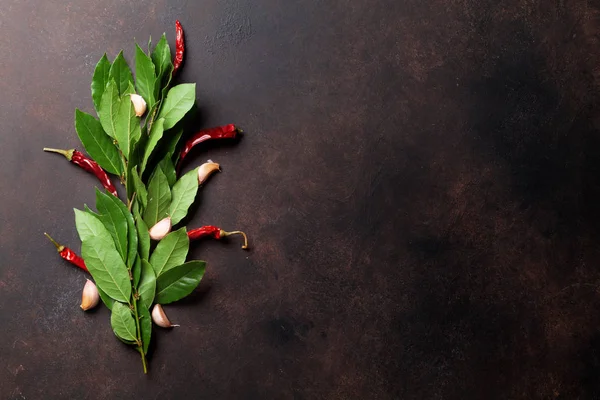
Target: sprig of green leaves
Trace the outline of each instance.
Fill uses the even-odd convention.
[[[183,132],[178,124],[195,106],[195,84],[181,84],[171,87],[173,65],[167,40],[164,34],[153,50],[147,54],[136,43],[135,50],[135,80],[122,51],[117,56],[111,64],[105,53],[96,65],[91,84],[91,95],[98,118],[79,110],[75,114],[76,131],[85,149],[107,172],[119,176],[127,190],[127,201],[123,202],[115,196],[96,190],[96,213],[86,206],[83,211],[75,209],[76,226],[82,242],[82,255],[96,284],[103,302],[111,311],[111,326],[116,336],[125,343],[136,346],[141,355],[146,371],[146,355],[151,338],[152,327],[150,309],[153,304],[166,304],[179,300],[192,292],[202,279],[206,267],[203,261],[186,261],[189,245],[186,228],[182,227],[169,234],[152,249],[148,229],[166,216],[171,216],[174,225],[184,219],[198,192],[197,171],[193,169],[178,180],[172,157]],[[130,94],[140,94],[146,102],[148,112],[144,118],[136,117]]]

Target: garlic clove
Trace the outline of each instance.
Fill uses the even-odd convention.
[[[157,241],[162,239],[171,231],[172,225],[171,217],[167,217],[156,223],[149,231],[149,234],[152,239]]]
[[[202,185],[208,178],[211,175],[215,172],[220,170],[220,166],[219,164],[212,161],[213,160],[208,160],[207,162],[201,165],[198,169],[198,181],[199,185]]]
[[[131,101],[133,104],[136,115],[136,116],[140,117],[146,112],[147,106],[147,105],[143,97],[137,94],[130,94]]]
[[[80,307],[85,311],[89,310],[97,306],[99,302],[99,294],[98,290],[96,286],[92,281],[88,279],[84,287],[82,294],[82,299]]]
[[[178,327],[180,325],[175,325],[171,323],[164,312],[163,308],[160,304],[156,304],[153,309],[151,314],[153,322],[157,325],[164,328]]]

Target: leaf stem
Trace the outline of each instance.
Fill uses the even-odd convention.
[[[138,348],[137,348],[141,355],[143,366],[144,374],[147,374],[147,365],[145,355],[143,349],[143,340],[141,336],[141,330],[139,317],[137,304],[139,303],[134,294],[133,299],[134,309],[135,321],[136,319],[137,334],[137,340],[139,344]]]
[[[128,165],[128,163],[122,151],[119,148],[119,154],[120,152],[121,159],[124,169],[123,175],[120,178],[122,184],[126,187],[126,176]]]
[[[134,192],[131,198],[131,200],[128,200],[128,209],[130,213],[132,210],[132,206],[136,196],[136,192]]]
[[[156,106],[152,112],[148,115],[146,119],[144,128],[146,132],[146,134],[150,134],[151,129],[153,124],[154,124],[157,114],[160,109],[161,105],[161,100],[159,99],[155,104]]]
[[[147,363],[145,355],[142,348],[140,347],[138,347],[138,351],[140,352],[142,360],[143,366],[144,375],[145,374],[147,374]]]

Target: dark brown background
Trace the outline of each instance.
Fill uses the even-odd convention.
[[[1,0],[0,5],[0,199],[0,399],[148,399],[195,398],[218,399],[600,399],[600,215],[600,41],[600,3],[584,1],[410,0],[281,0],[123,1]],[[225,167],[200,194],[201,204],[190,225],[214,224],[248,231],[254,248],[249,254],[239,249],[239,240],[196,244],[191,256],[208,260],[209,270],[196,295],[166,310],[179,329],[156,332],[149,376],[142,376],[139,355],[113,338],[106,308],[85,315],[78,306],[85,276],[59,259],[43,231],[79,249],[71,208],[93,203],[95,180],[57,156],[41,153],[44,146],[72,148],[78,144],[73,125],[74,108],[92,111],[89,86],[95,63],[106,50],[112,58],[123,47],[131,59],[134,37],[142,43],[166,31],[172,40],[174,19],[181,19],[187,33],[188,53],[181,81],[196,82],[204,126],[236,122],[248,132],[236,146],[208,146],[193,153],[195,164],[212,157]]]

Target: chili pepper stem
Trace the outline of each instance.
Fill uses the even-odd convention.
[[[51,148],[43,148],[43,151],[56,153],[61,154],[70,161],[72,159],[73,155],[74,149],[68,150],[57,149]]]
[[[44,231],[44,235],[56,246],[58,252],[60,252],[64,250],[64,246],[61,245],[54,240],[50,235],[45,232]]]
[[[231,236],[229,235],[239,234],[243,236],[244,238],[244,244],[242,247],[242,249],[248,249],[248,241],[247,236],[244,232],[240,231],[235,231],[229,232],[222,230],[220,232],[220,236],[222,237]]]

